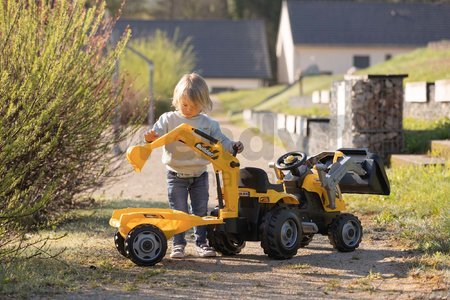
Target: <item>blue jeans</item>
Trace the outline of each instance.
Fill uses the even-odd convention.
[[[207,207],[209,196],[209,190],[208,173],[204,172],[201,176],[189,178],[178,178],[173,172],[169,171],[167,173],[168,192],[169,206],[173,209],[189,213],[188,198],[188,194],[190,197],[190,201],[192,212],[195,215],[203,217],[207,215]],[[207,230],[207,226],[197,226],[199,227],[194,227],[195,241],[197,245],[207,244],[206,236]],[[186,245],[185,232],[173,236],[173,245]]]

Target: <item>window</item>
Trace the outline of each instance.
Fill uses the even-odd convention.
[[[354,67],[359,69],[366,68],[370,66],[370,58],[369,56],[355,55],[353,58],[353,65]]]

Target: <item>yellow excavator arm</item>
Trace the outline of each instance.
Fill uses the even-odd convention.
[[[181,124],[173,130],[150,143],[143,145],[133,146],[128,148],[126,156],[128,160],[136,172],[140,172],[150,155],[153,149],[178,141],[183,143],[191,148],[197,153],[212,163],[216,176],[222,174],[223,187],[222,194],[219,195],[220,218],[234,218],[238,216],[238,200],[239,196],[238,189],[239,167],[239,160],[234,156],[223,148],[223,145],[215,138],[187,124]],[[220,203],[223,197],[224,202]]]

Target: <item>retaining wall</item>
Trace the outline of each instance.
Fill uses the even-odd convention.
[[[450,80],[437,81],[433,84],[423,83],[410,85],[405,91],[403,84],[404,75],[365,75],[363,76],[346,76],[344,80],[334,82],[329,95],[330,118],[319,118],[275,113],[268,111],[261,111],[245,110],[243,114],[246,121],[268,135],[275,135],[281,139],[287,151],[302,151],[312,155],[325,151],[332,151],[344,147],[357,147],[367,148],[387,160],[390,154],[401,153],[403,146],[403,133],[402,122],[404,116],[423,118],[435,118],[445,116],[450,117]],[[419,102],[405,101],[405,97],[412,97]],[[316,93],[316,98],[323,98]],[[316,99],[316,102],[326,102]],[[328,96],[323,92],[327,101]]]
[[[408,117],[424,119],[436,119],[444,117],[450,118],[450,80],[439,80],[433,83],[425,82],[413,82],[405,84],[405,89],[404,116]]]

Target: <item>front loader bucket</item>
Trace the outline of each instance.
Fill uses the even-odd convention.
[[[375,154],[371,153],[366,149],[360,148],[345,148],[337,150],[342,152],[345,156],[350,156],[355,162],[360,164],[367,174],[361,176],[349,171],[341,180],[339,184],[342,193],[371,194],[386,195],[390,195],[390,185],[387,176],[385,172],[384,165],[381,158]]]
[[[344,148],[336,150],[341,152],[346,156],[351,157],[354,162],[362,167],[367,174],[359,175],[354,172],[349,171],[341,179],[338,184],[342,193],[368,194],[389,195],[390,193],[390,185],[385,171],[383,162],[379,156],[368,151],[368,149],[362,148]],[[329,152],[319,159],[319,162],[328,166],[333,164],[334,152]]]
[[[136,172],[140,172],[142,169],[145,163],[149,157],[152,151],[151,144],[148,144],[144,145],[132,146],[127,149],[126,157],[130,164],[132,165]]]

